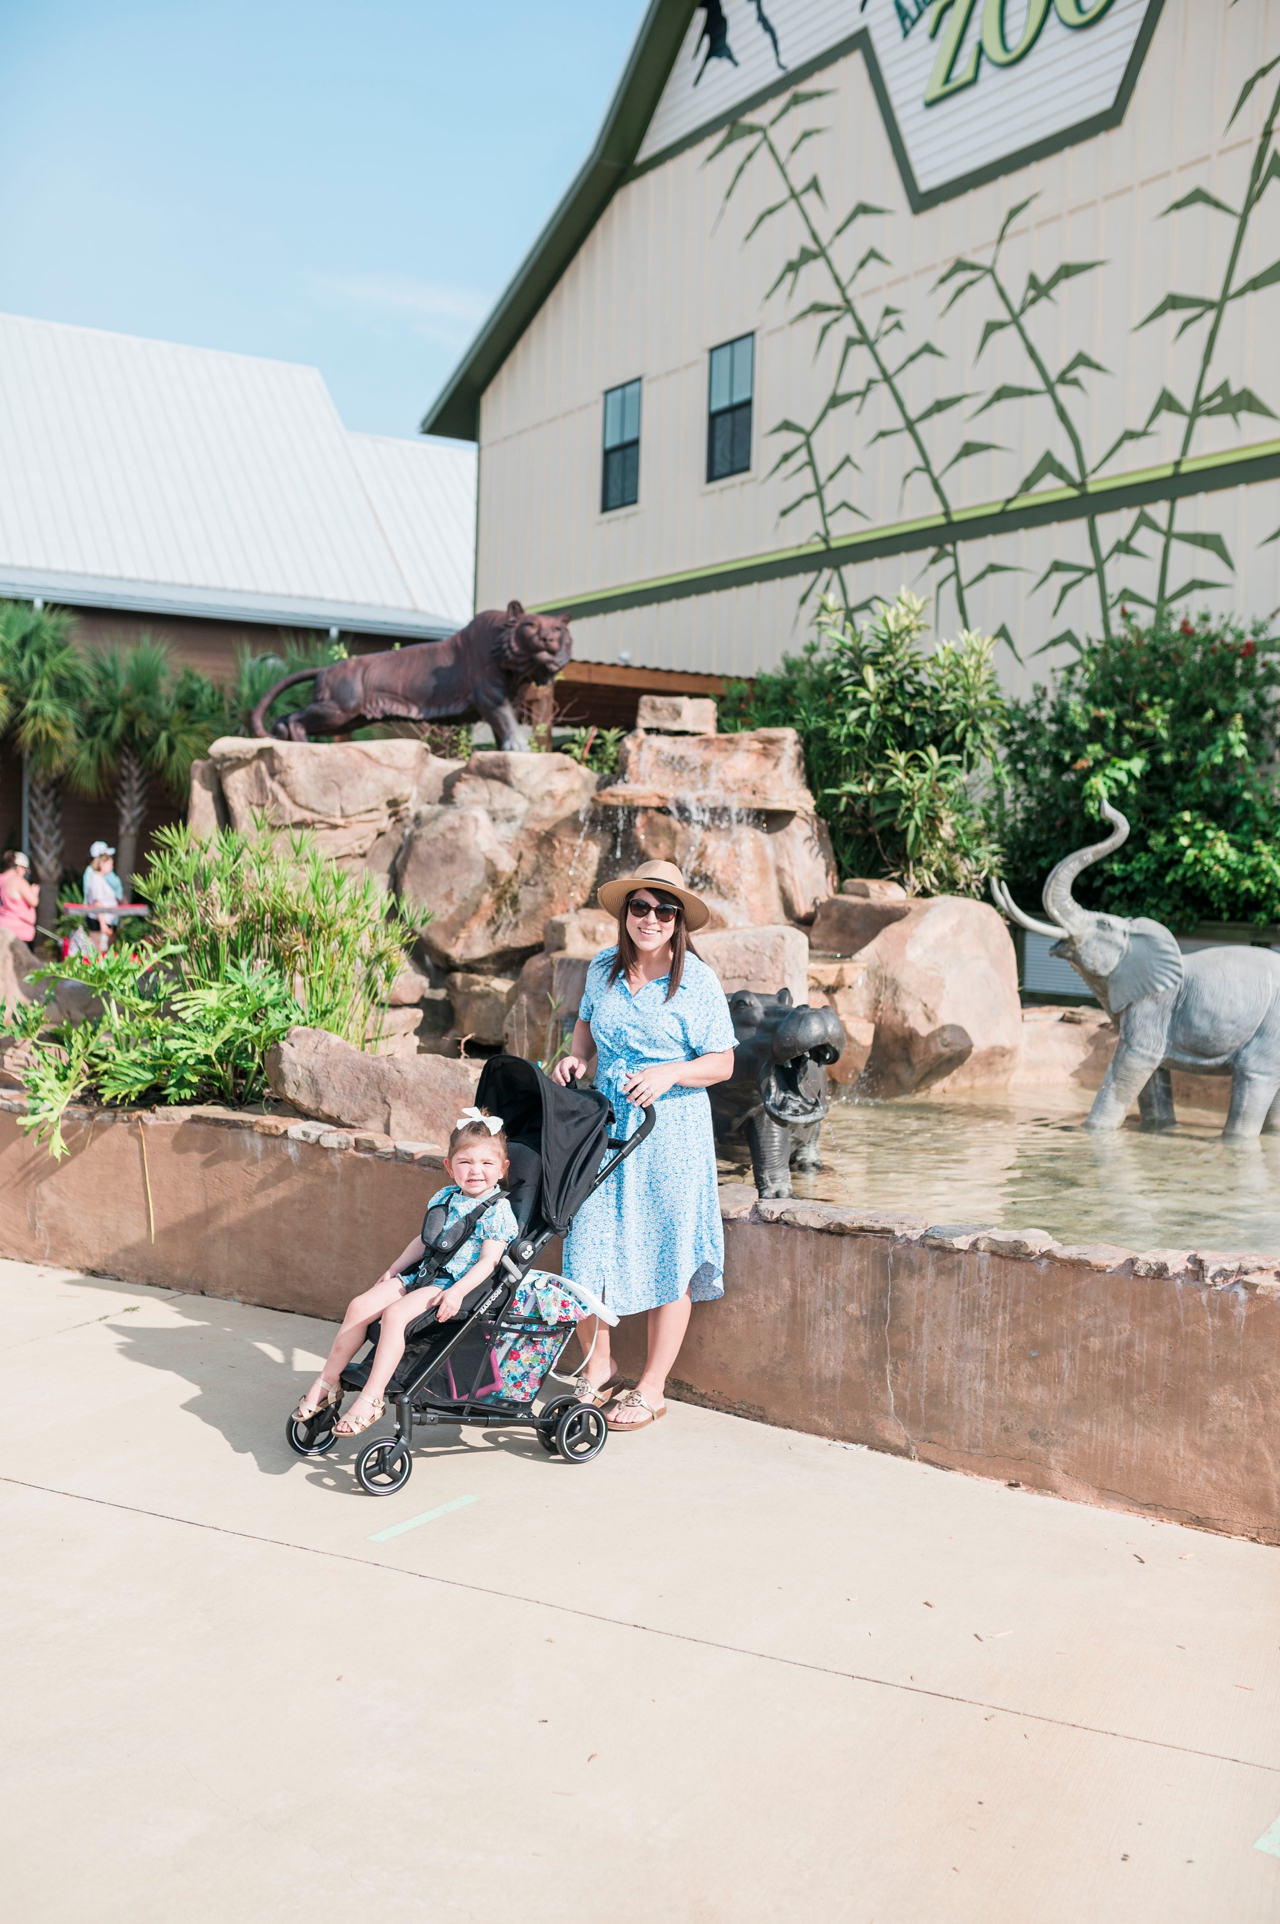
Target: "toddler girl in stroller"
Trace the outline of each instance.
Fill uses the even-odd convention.
[[[573,1464],[592,1461],[608,1439],[605,1420],[583,1380],[555,1374],[575,1325],[587,1318],[615,1325],[618,1315],[581,1283],[533,1268],[540,1250],[567,1230],[581,1202],[610,1177],[653,1129],[654,1110],[625,1142],[610,1136],[614,1110],[600,1091],[555,1085],[536,1064],[501,1055],[485,1064],[476,1093],[478,1108],[461,1117],[450,1141],[448,1166],[455,1183],[432,1198],[421,1234],[372,1288],[352,1303],[320,1376],[285,1426],[289,1447],[301,1456],[322,1457],[338,1440],[336,1422],[344,1393],[358,1396],[342,1435],[362,1433],[394,1402],[395,1432],[366,1441],[355,1462],[355,1478],[370,1495],[388,1495],[403,1487],[411,1472],[414,1429],[441,1424],[531,1429],[546,1450]]]
[[[371,1324],[380,1318],[381,1330],[367,1381],[355,1404],[335,1427],[338,1437],[356,1437],[384,1415],[384,1391],[404,1353],[407,1327],[433,1308],[437,1323],[449,1322],[486,1283],[518,1229],[510,1204],[498,1188],[510,1165],[502,1120],[473,1109],[457,1120],[444,1162],[452,1184],[432,1197],[427,1210],[446,1204],[442,1233],[468,1217],[471,1233],[443,1267],[448,1286],[418,1276],[426,1251],[419,1234],[374,1284],[349,1302],[342,1325],[317,1380],[294,1412],[294,1422],[309,1423],[321,1410],[341,1402],[341,1374],[364,1343]]]

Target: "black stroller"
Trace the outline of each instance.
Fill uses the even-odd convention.
[[[571,1463],[590,1462],[604,1447],[609,1432],[601,1409],[569,1393],[545,1393],[575,1326],[572,1322],[553,1326],[514,1312],[517,1289],[548,1241],[566,1231],[583,1200],[608,1179],[654,1127],[655,1111],[645,1108],[641,1126],[625,1143],[608,1134],[616,1119],[610,1102],[596,1090],[558,1086],[532,1062],[501,1054],[487,1061],[475,1096],[478,1106],[503,1117],[511,1162],[504,1185],[520,1230],[491,1277],[465,1301],[458,1319],[439,1325],[433,1307],[408,1327],[405,1353],[385,1392],[395,1409],[395,1435],[367,1442],[355,1462],[357,1481],[371,1495],[390,1495],[404,1487],[411,1473],[413,1426],[445,1423],[532,1428],[545,1449]],[[514,1342],[537,1343],[536,1385],[521,1403],[504,1398],[497,1360]],[[434,1276],[472,1232],[467,1216],[442,1235],[445,1207],[428,1211],[422,1230],[426,1273]],[[334,1446],[340,1406],[330,1405],[305,1423],[290,1418],[285,1432],[291,1449],[304,1456],[322,1456]],[[381,1327],[374,1323],[365,1350],[342,1372],[342,1391],[357,1392],[365,1386]],[[597,1312],[612,1324],[618,1319],[579,1286],[564,1279],[565,1292],[581,1301],[583,1315]],[[614,1152],[601,1169],[605,1148]]]

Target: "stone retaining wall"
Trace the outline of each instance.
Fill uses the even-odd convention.
[[[1203,1251],[1130,1252],[1104,1245],[1061,1247],[1042,1233],[950,1226],[817,1204],[757,1202],[751,1190],[722,1190],[726,1227],[726,1298],[695,1308],[673,1393],[720,1409],[1063,1495],[1280,1543],[1280,1280],[1275,1261]],[[20,1097],[0,1102],[0,1254],[330,1318],[406,1244],[440,1175],[440,1156],[416,1143],[209,1108],[67,1118],[68,1157],[60,1166],[19,1132]],[[644,1319],[630,1319],[619,1333],[623,1364],[637,1369]]]

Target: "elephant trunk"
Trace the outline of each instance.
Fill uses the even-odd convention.
[[[1043,901],[1048,916],[1070,935],[1083,934],[1090,919],[1074,900],[1071,886],[1083,870],[1117,850],[1127,840],[1130,830],[1127,818],[1107,801],[1102,801],[1102,812],[1114,825],[1111,835],[1104,841],[1076,851],[1057,864],[1044,884]]]

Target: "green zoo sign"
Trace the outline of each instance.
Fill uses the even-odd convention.
[[[1005,32],[1006,0],[982,0],[980,35],[963,66],[955,72],[956,62],[978,0],[935,0],[927,29],[931,38],[940,37],[939,51],[923,101],[928,107],[977,82],[982,57],[998,67],[1011,67],[1026,57],[1034,46],[1049,15],[1051,0],[1027,0],[1025,19],[1020,37],[1010,47]],[[1113,0],[1093,0],[1093,4],[1084,4],[1082,0],[1052,0],[1052,6],[1063,26],[1078,30],[1092,26],[1106,13]]]

